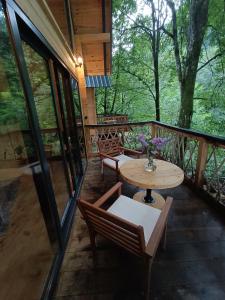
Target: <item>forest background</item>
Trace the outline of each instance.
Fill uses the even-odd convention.
[[[97,107],[97,112],[107,114],[128,114],[129,121],[145,121],[158,119],[162,122],[183,127],[196,129],[209,134],[224,136],[225,128],[225,21],[225,0],[117,0],[113,0],[113,30],[112,87],[105,89],[96,89]]]

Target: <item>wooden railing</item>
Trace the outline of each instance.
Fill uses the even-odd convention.
[[[1,146],[0,151],[0,161],[1,163],[9,161],[18,160],[23,160],[27,159],[27,155],[31,156],[34,155],[34,151],[32,133],[33,132],[29,129],[25,130],[13,130],[6,132],[0,134],[0,142]],[[47,128],[45,129],[41,129],[42,138],[46,155],[49,157],[57,157],[61,155],[60,141],[58,134],[58,128]],[[76,129],[78,137],[79,145],[82,157],[86,156],[85,149],[85,142],[83,129],[83,125],[77,125]],[[74,151],[78,151],[75,148]]]
[[[86,143],[88,156],[92,156],[97,154],[98,152],[97,146],[97,142],[99,138],[105,139],[109,139],[115,137],[120,136],[124,146],[134,149],[141,148],[141,146],[137,140],[137,136],[142,133],[143,133],[147,136],[151,135],[151,122],[141,122],[137,123],[127,123],[111,124],[85,125],[86,137]]]
[[[169,141],[159,155],[164,159],[167,160],[181,167],[184,171],[186,180],[205,191],[217,201],[225,205],[225,138],[222,138],[209,135],[196,131],[184,129],[154,121],[150,121],[151,122],[128,123],[97,125],[85,125],[87,151],[89,156],[97,155],[98,151],[97,146],[97,142],[98,138],[108,139],[116,136],[120,136],[124,146],[128,147],[132,149],[141,150],[141,145],[137,140],[138,135],[142,133],[149,137],[154,137],[158,136],[163,137],[167,137]]]
[[[128,115],[123,114],[119,114],[109,115],[98,114],[97,117],[97,123],[100,124],[106,124],[111,123],[109,124],[120,123],[127,123],[128,121]]]

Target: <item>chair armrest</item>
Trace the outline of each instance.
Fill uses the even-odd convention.
[[[120,150],[121,149],[129,153],[139,156],[142,154],[141,152],[134,150],[123,147],[120,146]]]
[[[96,201],[93,205],[94,206],[99,208],[100,207],[116,192],[118,192],[118,195],[121,195],[121,192],[122,182],[119,182],[117,183],[107,192]]]
[[[169,212],[172,204],[173,198],[169,197],[167,197],[167,198],[157,222],[149,240],[145,250],[145,253],[149,256],[153,257],[155,254],[159,244],[164,231],[166,225]]]
[[[108,158],[116,162],[119,161],[118,159],[104,153],[99,152],[100,159],[102,159],[102,157],[105,158],[103,157]]]

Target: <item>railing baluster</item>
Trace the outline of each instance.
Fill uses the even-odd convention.
[[[154,124],[151,124],[151,134],[152,138],[156,137],[157,135],[157,130]]]
[[[157,137],[165,137],[169,138],[169,141],[161,153],[162,158],[179,165],[184,170],[186,178],[200,188],[202,188],[215,198],[217,197],[220,202],[224,202],[225,206],[225,160],[224,156],[225,148],[225,140],[221,138],[206,135],[201,133],[172,126],[153,121],[153,122],[126,123],[102,125],[85,125],[87,152],[88,150],[89,156],[97,154],[97,142],[98,138],[108,139],[119,135],[123,140],[125,146],[131,148],[136,149],[141,146],[137,139],[138,135],[142,133],[146,136]]]
[[[204,172],[207,160],[208,152],[208,145],[204,139],[201,139],[199,145],[198,150],[198,154],[196,170],[195,179],[195,184],[198,186],[202,186],[204,178]]]

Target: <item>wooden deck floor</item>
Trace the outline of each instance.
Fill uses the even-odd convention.
[[[182,185],[173,189],[161,191],[164,196],[171,195],[174,199],[172,211],[169,218],[168,224],[167,247],[166,252],[159,248],[153,265],[151,285],[151,299],[159,300],[163,299],[208,300],[225,300],[225,228],[224,217],[198,197],[186,185]],[[55,300],[78,300],[143,299],[142,288],[144,281],[144,268],[142,260],[105,240],[98,238],[97,260],[93,263],[88,234],[86,226],[77,209],[74,225],[64,261]],[[115,183],[116,178],[112,171],[108,171],[103,182],[100,172],[100,164],[98,159],[93,159],[89,164],[83,187],[81,196],[92,201],[96,199]],[[122,191],[131,197],[138,189],[125,183]]]

